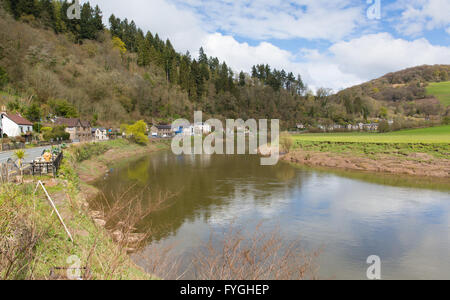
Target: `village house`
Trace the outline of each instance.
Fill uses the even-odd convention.
[[[95,141],[104,141],[109,140],[108,134],[108,130],[105,128],[92,128],[91,133],[92,131],[92,137],[93,137]]]
[[[174,135],[174,132],[171,125],[153,125],[150,130],[151,136],[154,137],[170,137]]]
[[[53,121],[55,125],[60,126],[62,125],[66,127],[65,131],[70,134],[70,139],[74,142],[81,142],[90,141],[93,139],[92,134],[91,126],[89,121],[84,121],[77,118],[58,118]]]
[[[21,136],[27,139],[27,141],[31,141],[33,129],[33,124],[28,120],[23,117],[19,114],[14,114],[3,112],[1,112],[0,129],[1,135],[5,135],[8,137],[17,137]]]
[[[198,135],[207,134],[211,133],[212,129],[212,128],[209,124],[203,123],[196,123],[194,126],[194,130],[195,134],[200,134]]]

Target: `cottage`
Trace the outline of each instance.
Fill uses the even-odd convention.
[[[302,130],[306,129],[306,126],[303,124],[297,124],[297,128],[298,130]]]
[[[33,124],[28,120],[24,118],[19,114],[14,114],[2,112],[0,122],[0,129],[1,135],[5,135],[9,137],[20,137],[18,136],[30,137],[32,136],[33,128]]]
[[[209,124],[203,123],[196,123],[194,126],[194,130],[195,134],[200,135],[204,134],[208,134],[211,133],[212,129],[212,128]]]
[[[171,125],[155,125],[150,128],[151,136],[156,137],[169,137],[173,136],[173,132],[172,127]]]
[[[93,139],[92,135],[91,126],[89,121],[85,121],[75,118],[58,118],[54,120],[54,124],[60,126],[66,126],[66,132],[70,134],[70,139],[75,142],[79,142],[90,141]]]
[[[188,125],[190,126],[185,126],[181,128],[182,133],[181,134],[185,136],[193,136],[195,133],[194,126],[192,125]]]
[[[108,133],[107,129],[103,128],[92,128],[91,133],[92,131],[92,137],[97,141],[104,141],[109,139],[108,134]]]
[[[363,124],[363,130],[370,131],[377,131],[379,126],[377,126],[379,125],[375,123],[371,123],[369,124]]]

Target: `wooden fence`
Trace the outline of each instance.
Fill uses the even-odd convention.
[[[26,148],[24,143],[20,143],[12,144],[8,143],[10,144],[0,144],[0,151],[8,151],[22,149]]]
[[[20,170],[13,160],[9,159],[6,163],[0,163],[0,183],[6,183],[10,181],[16,176],[20,175]]]
[[[36,161],[32,162],[31,165],[31,172],[33,176],[36,175],[50,174],[50,173],[55,177],[57,176],[63,157],[63,152],[60,152],[53,161],[48,162]]]
[[[31,163],[26,164],[20,169],[12,159],[8,159],[7,163],[0,163],[0,184],[10,182],[15,180],[17,176],[21,176],[22,174],[41,175],[46,175],[50,174],[54,177],[58,176],[58,172],[63,158],[63,154],[64,153],[60,152],[53,161],[47,162],[35,161]]]

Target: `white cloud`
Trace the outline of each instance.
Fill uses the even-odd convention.
[[[293,1],[275,0],[261,0],[257,1],[243,0],[226,1],[194,0],[187,1],[171,0],[171,2],[176,3],[196,12],[212,30],[220,30],[226,33],[259,40],[272,38],[281,39],[303,38],[310,39],[318,39],[337,40],[350,34],[356,29],[359,23],[365,22],[364,12],[364,1],[340,0],[333,1],[325,0],[297,0]]]
[[[118,0],[110,0],[106,1],[98,0],[88,0],[93,5],[98,4],[103,12],[105,24],[109,24],[108,19],[111,14],[122,19],[128,18],[129,21],[134,20],[137,25],[145,31],[150,30],[153,34],[158,33],[162,39],[170,38],[177,50],[184,52],[188,50],[192,52],[193,50],[197,51],[200,47],[203,40],[207,34],[202,25],[198,17],[192,12],[178,8],[176,5],[166,0],[132,0],[128,1]]]
[[[272,65],[278,67],[282,66],[287,67],[293,60],[293,56],[289,51],[283,50],[267,42],[263,42],[256,46],[251,46],[247,43],[240,43],[231,36],[225,36],[219,33],[208,35],[204,42],[205,51],[210,55],[215,57],[219,57],[225,60],[229,66],[236,70],[250,70],[253,65],[271,62]]]
[[[343,41],[335,43],[325,53],[319,53],[315,50],[312,50],[313,55],[304,50],[303,53],[307,53],[308,62],[303,65],[303,69],[310,83],[316,87],[324,86],[332,88],[336,90],[364,82],[381,76],[387,73],[415,66],[427,64],[450,64],[450,47],[438,46],[431,45],[426,39],[417,39],[412,41],[408,41],[403,39],[397,39],[388,33],[380,33],[367,35],[348,41]]]
[[[446,31],[450,36],[450,28],[449,26],[446,30]]]
[[[450,47],[436,46],[430,44],[427,40],[423,38],[412,41],[400,39],[396,39],[387,33],[381,33],[368,35],[346,42],[339,42],[333,45],[329,50],[332,56],[332,60],[339,64],[340,68],[343,72],[356,74],[354,75],[365,80],[379,76],[389,72],[424,64],[450,64]]]
[[[424,38],[411,41],[396,39],[388,33],[370,34],[342,42],[341,37],[349,34],[355,29],[360,11],[358,7],[349,5],[351,0],[328,1],[322,0],[295,0],[296,7],[281,0],[270,0],[251,1],[247,0],[225,1],[185,0],[182,5],[179,0],[134,0],[126,2],[119,0],[102,1],[98,0],[90,0],[91,4],[99,4],[103,11],[106,21],[112,13],[123,19],[135,20],[136,24],[143,29],[159,34],[163,38],[169,38],[179,52],[190,51],[195,57],[200,46],[204,46],[206,53],[225,61],[236,71],[243,70],[249,72],[253,64],[266,63],[275,68],[299,73],[312,88],[329,87],[337,90],[378,77],[386,73],[421,64],[450,64],[450,47],[433,46]],[[254,39],[268,36],[284,38],[302,37],[315,39],[320,38],[335,40],[334,44],[324,51],[299,47],[295,53],[282,49],[271,43],[263,41],[255,46],[240,42],[230,34],[217,33],[216,29],[225,29],[239,35],[248,35]],[[448,11],[444,14],[436,12],[439,3],[449,5],[450,1],[430,0],[413,0],[402,20],[406,21],[418,14],[413,8],[430,16],[414,27],[411,22],[410,33],[423,30],[422,26],[440,26],[448,21]],[[400,0],[399,7],[403,10],[408,5]],[[304,15],[305,9],[309,14]]]
[[[396,29],[401,33],[410,36],[416,36],[422,33],[426,30],[445,29],[450,23],[450,1],[446,0],[417,0],[409,1],[403,0],[391,7],[393,8],[402,10],[400,19],[396,25]]]

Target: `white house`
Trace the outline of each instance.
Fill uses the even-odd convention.
[[[212,128],[209,124],[203,123],[197,123],[192,125],[181,127],[176,131],[178,132],[185,136],[190,136],[207,134],[211,133],[212,129]]]
[[[207,134],[211,133],[212,129],[212,128],[209,124],[203,123],[196,123],[194,126],[194,130],[195,134]]]
[[[92,130],[92,134],[96,141],[104,141],[110,139],[108,138],[107,129],[103,128],[93,128]]]
[[[2,135],[5,134],[9,137],[16,137],[20,136],[29,135],[33,132],[33,124],[29,121],[20,115],[13,114],[2,112],[1,117],[0,127]]]
[[[182,135],[187,136],[193,136],[194,134],[194,126],[192,125],[188,126],[186,126],[182,128]]]

